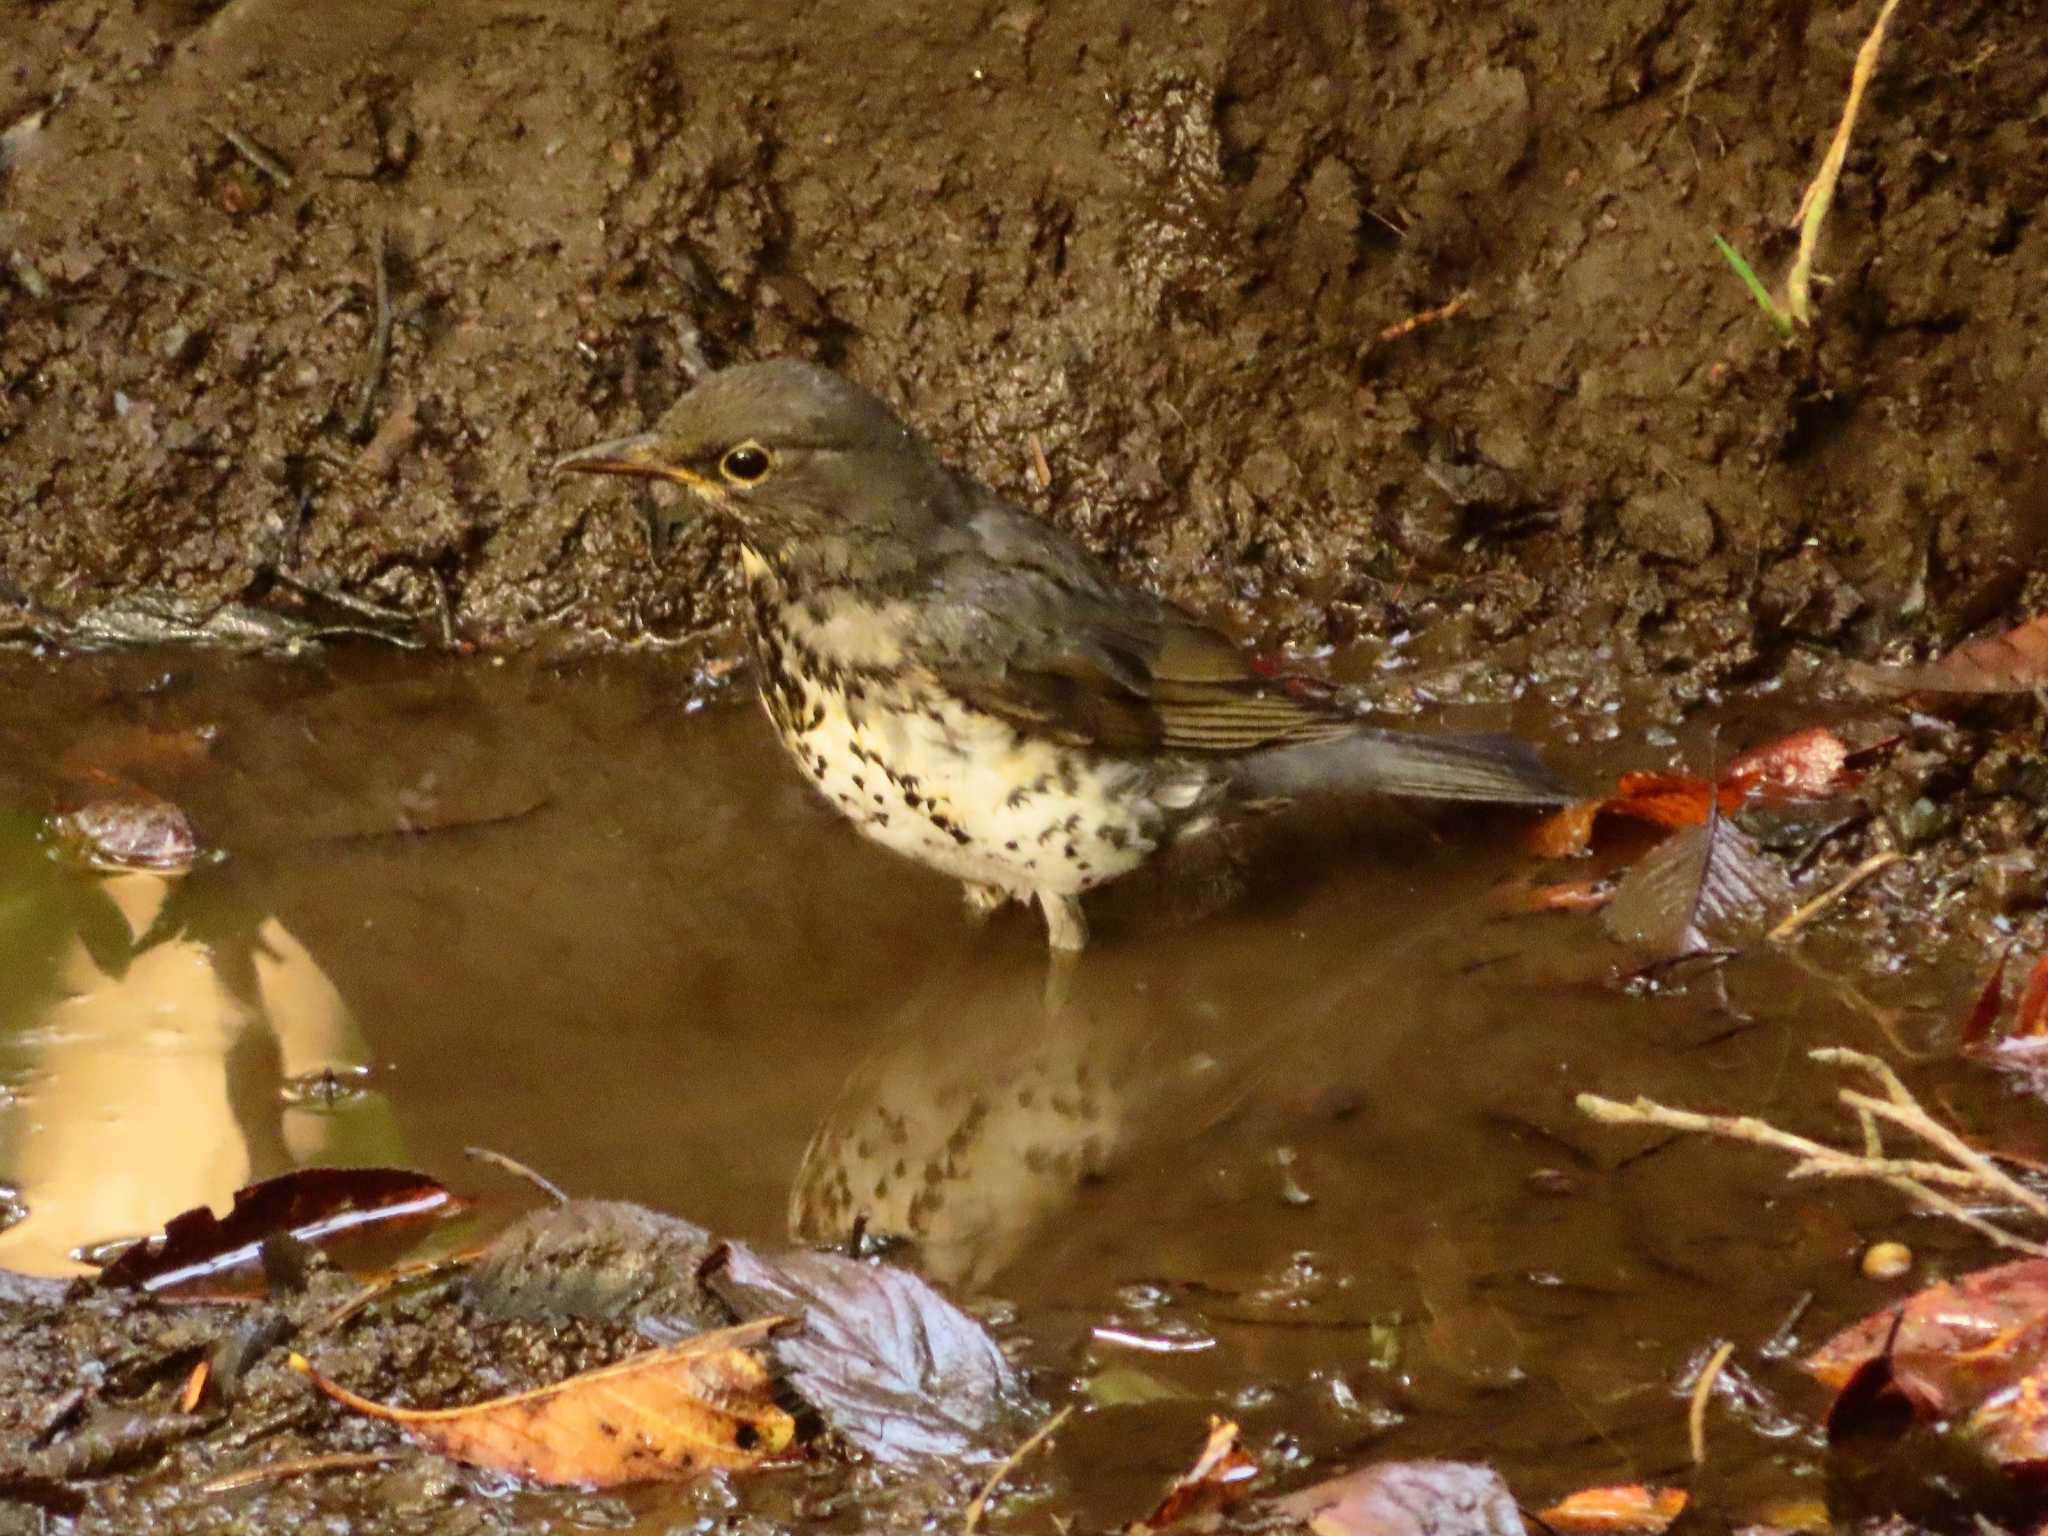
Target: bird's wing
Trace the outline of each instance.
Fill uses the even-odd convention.
[[[1158,750],[1196,754],[1238,753],[1267,746],[1337,737],[1356,729],[1357,722],[1327,699],[1257,673],[1228,637],[1147,594],[1122,587],[1098,560],[1049,525],[1002,505],[979,510],[936,569],[927,597],[938,644],[932,648],[935,681],[980,709],[1063,741],[1113,750]]]

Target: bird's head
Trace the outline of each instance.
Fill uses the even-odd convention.
[[[746,542],[769,552],[798,553],[808,545],[866,544],[879,539],[911,539],[945,515],[957,485],[929,446],[876,395],[824,367],[799,361],[781,360],[735,366],[709,375],[667,411],[651,431],[594,445],[559,459],[554,470],[654,477],[684,486],[712,510],[733,520]]]

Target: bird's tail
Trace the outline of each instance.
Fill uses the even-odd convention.
[[[1423,734],[1364,727],[1340,737],[1269,749],[1242,760],[1240,783],[1256,797],[1289,799],[1317,795],[1383,794],[1427,799],[1560,806],[1577,797],[1546,765],[1529,743],[1508,734]]]

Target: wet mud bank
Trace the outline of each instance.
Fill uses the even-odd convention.
[[[0,18],[0,632],[0,862],[47,973],[8,980],[7,1110],[141,1140],[60,1148],[39,1176],[84,1207],[68,1241],[102,1234],[100,1165],[163,1174],[148,1220],[310,1161],[386,1161],[458,1179],[465,1145],[498,1145],[587,1194],[633,1199],[743,1236],[841,1243],[869,1216],[987,1318],[1043,1396],[1087,1408],[1025,1499],[1117,1529],[1185,1465],[1211,1411],[1238,1418],[1273,1487],[1364,1455],[1483,1456],[1541,1495],[1685,1464],[1684,1395],[1712,1338],[1738,1339],[1703,1497],[1758,1519],[1819,1483],[1821,1403],[1785,1360],[1887,1298],[1855,1260],[1902,1223],[1888,1192],[1817,1193],[1719,1148],[1613,1139],[1571,1109],[1575,1090],[1741,1105],[1831,1135],[1838,1082],[1802,1063],[1814,1044],[1883,1051],[1987,1143],[2036,1146],[2037,1104],[1956,1058],[1958,1019],[1992,949],[2048,936],[2048,793],[2038,701],[1857,696],[1847,663],[1929,653],[2048,610],[2048,349],[2040,130],[2048,41],[2026,6],[1899,9],[1821,243],[1816,322],[1784,339],[1713,248],[1722,234],[1774,285],[1793,259],[1799,199],[1835,128],[1869,8],[1672,0],[1451,5],[1005,5],[451,4],[36,0]],[[1859,753],[1847,802],[1742,824],[1804,900],[1893,853],[1791,945],[1647,982],[1591,920],[1501,905],[1530,863],[1511,820],[1393,833],[1297,825],[1269,877],[1200,923],[1151,913],[1149,888],[1104,899],[1104,945],[1055,1019],[1029,925],[967,930],[951,888],[855,842],[796,782],[738,696],[730,566],[718,535],[654,496],[549,478],[557,453],[643,425],[706,367],[780,353],[821,357],[888,395],[958,463],[1099,547],[1125,574],[1408,713],[1527,731],[1595,794],[1628,769],[1713,771],[1750,745],[1821,725]],[[204,1311],[57,1281],[0,1279],[0,1521],[201,1530],[324,1519],[362,1529],[905,1527],[959,1519],[973,1479],[909,1486],[837,1465],[659,1495],[516,1494],[323,1405],[283,1358],[295,1339],[359,1387],[433,1404],[559,1377],[645,1342],[633,1330],[502,1323],[405,1295],[329,1324],[351,1286],[315,1261],[259,1309]],[[189,811],[204,853],[173,891],[52,862],[42,820],[86,771],[114,772]],[[152,985],[181,977],[201,1003],[170,1095],[160,1040],[120,1032]],[[44,1023],[51,976],[106,1027],[81,1052]],[[1983,1261],[1966,1235],[1910,1229],[1925,1277]],[[248,1356],[238,1388],[176,1411],[194,1362]],[[180,638],[271,658],[62,651]],[[340,1454],[372,1459],[236,1486],[253,1462]],[[330,1103],[281,1093],[313,1071],[336,1078]],[[433,655],[313,639],[365,630]]]

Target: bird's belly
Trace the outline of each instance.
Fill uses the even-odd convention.
[[[810,782],[868,837],[958,878],[1023,895],[1038,891],[1073,894],[1130,871],[1156,848],[1164,813],[1146,771],[1131,763],[1024,736],[1007,723],[947,697],[913,690],[888,690],[894,697],[849,699],[840,689],[813,686],[799,711],[769,711]]]

